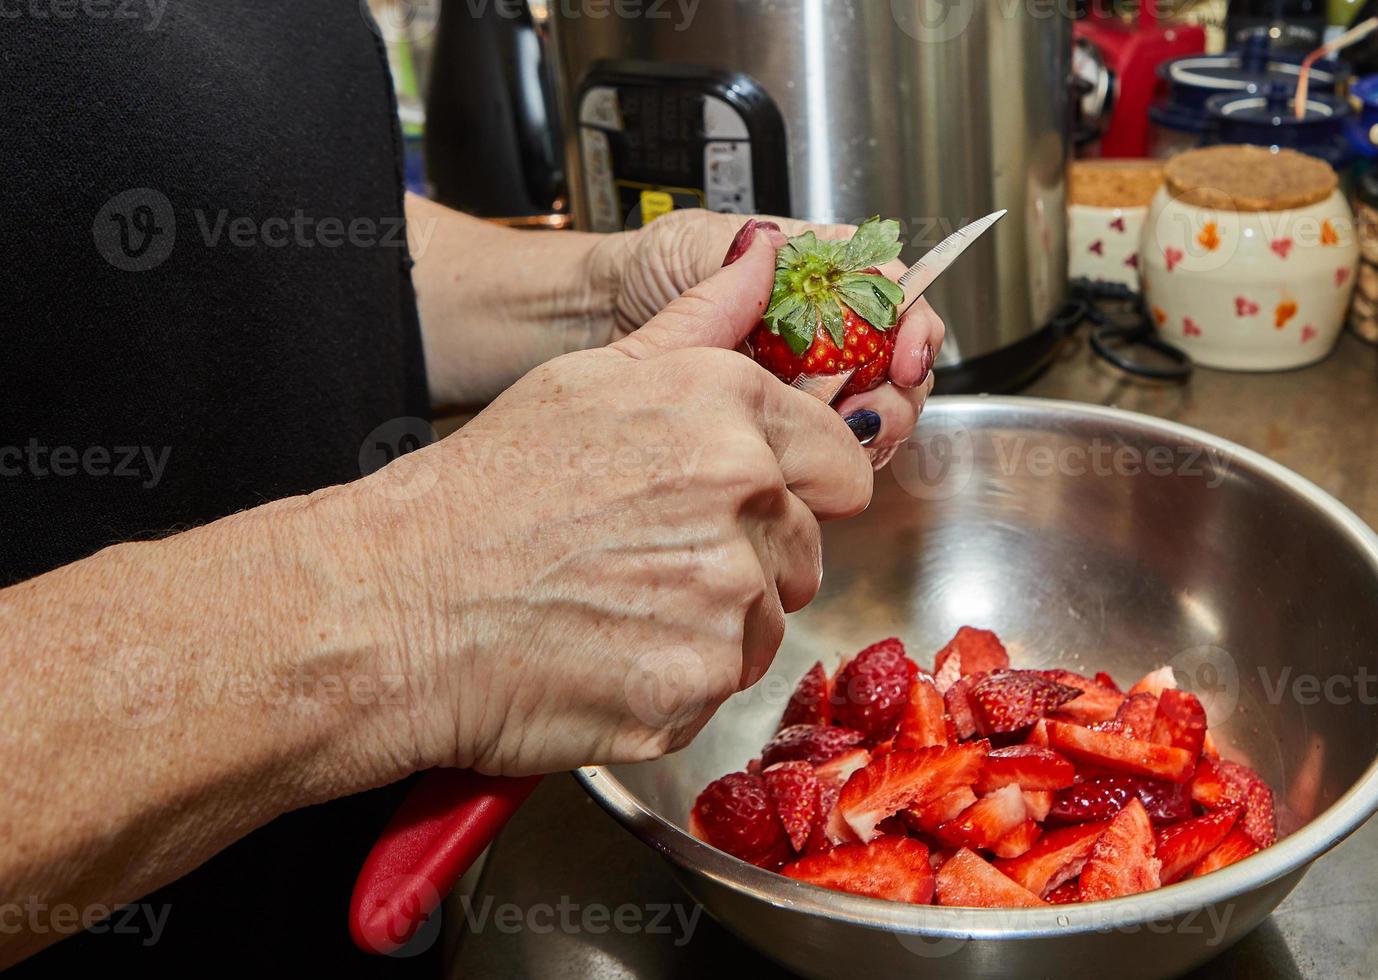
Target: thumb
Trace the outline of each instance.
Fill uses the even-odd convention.
[[[727,256],[727,264],[712,276],[687,291],[641,328],[614,344],[613,348],[634,358],[643,359],[675,350],[697,347],[737,348],[759,322],[767,307],[773,286],[776,252],[788,240],[773,223],[753,221],[744,225]]]

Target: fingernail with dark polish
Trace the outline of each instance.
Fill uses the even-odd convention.
[[[723,262],[724,267],[729,266],[742,257],[749,249],[760,226],[755,220],[749,220],[740,229],[730,246]]]
[[[845,422],[862,445],[868,445],[879,433],[882,423],[881,417],[878,413],[868,410],[862,410],[847,416]]]
[[[932,368],[934,356],[931,344],[926,342],[920,352],[920,368],[917,380],[915,386],[923,383],[927,378]]]

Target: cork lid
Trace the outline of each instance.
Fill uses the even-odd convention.
[[[1164,180],[1164,161],[1147,159],[1096,159],[1075,161],[1068,166],[1068,204],[1094,207],[1132,207],[1147,206]]]
[[[1166,179],[1169,193],[1186,203],[1204,207],[1241,212],[1276,211],[1305,207],[1325,199],[1338,187],[1338,178],[1331,166],[1319,159],[1288,149],[1273,150],[1249,145],[1223,145],[1185,151],[1167,162]]]

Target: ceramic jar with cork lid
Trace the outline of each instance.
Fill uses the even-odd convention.
[[[1224,369],[1261,371],[1297,368],[1323,359],[1332,349],[1341,330],[1354,284],[1358,247],[1353,214],[1332,167],[1322,160],[1293,151],[1241,145],[1223,145],[1183,152],[1166,164],[1164,185],[1156,194],[1140,239],[1140,255],[1146,299],[1161,332],[1204,366]]]

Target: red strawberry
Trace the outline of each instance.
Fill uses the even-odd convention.
[[[1191,801],[1184,785],[1123,775],[1101,774],[1084,780],[1057,793],[1047,819],[1052,823],[1063,824],[1105,820],[1117,814],[1132,797],[1138,797],[1154,822],[1169,824],[1192,816]]]
[[[1241,829],[1236,828],[1192,870],[1191,877],[1198,877],[1213,872],[1244,859],[1258,852],[1261,848]]]
[[[929,850],[924,844],[904,836],[886,836],[868,845],[858,843],[841,845],[824,854],[807,856],[783,868],[781,873],[796,880],[841,891],[900,902],[928,904],[934,892],[934,876],[929,860]]]
[[[1100,821],[1046,832],[1025,854],[1009,860],[997,860],[993,866],[1034,894],[1042,896],[1080,875],[1095,843],[1109,825],[1109,821]]]
[[[1048,746],[1047,728],[1045,719],[1040,719],[1030,730],[1025,739],[1025,744],[1045,748]]]
[[[1183,783],[1190,779],[1195,766],[1195,758],[1183,750],[1105,732],[1099,732],[1063,722],[1049,721],[1047,726],[1049,747],[1079,762],[1084,762],[1114,771]]]
[[[1209,809],[1240,805],[1245,808],[1239,826],[1260,848],[1270,846],[1277,840],[1274,797],[1271,789],[1254,770],[1241,764],[1202,758],[1191,784],[1191,796],[1194,801]]]
[[[906,808],[919,807],[962,786],[970,785],[978,776],[985,749],[977,744],[933,747],[912,751],[898,750],[890,753],[853,774],[841,791],[834,815],[863,841],[871,840],[880,821]]]
[[[858,747],[849,749],[816,766],[815,773],[821,785],[839,792],[854,773],[871,763],[871,755],[866,749]]]
[[[977,673],[1007,670],[1010,664],[1009,656],[996,634],[992,631],[963,626],[936,656],[934,668],[938,689],[944,692],[961,677]]]
[[[829,678],[821,662],[817,662],[799,681],[786,707],[779,725],[779,730],[801,724],[827,725],[832,721],[829,699]]]
[[[1158,700],[1151,736],[1153,741],[1183,749],[1195,757],[1201,754],[1206,732],[1206,713],[1199,699],[1193,694],[1174,689],[1166,689]]]
[[[1098,901],[1148,891],[1160,886],[1160,863],[1155,855],[1156,843],[1148,815],[1141,802],[1136,797],[1125,806],[1096,841],[1080,877],[1080,892],[1082,901]]]
[[[935,880],[936,903],[945,906],[998,908],[1003,907],[1041,907],[1044,903],[1035,895],[998,871],[973,851],[964,848],[947,860],[938,871]]]
[[[895,746],[902,749],[915,749],[951,743],[955,730],[946,715],[944,700],[929,676],[921,673],[912,685],[910,697],[901,714]]]
[[[1163,885],[1170,884],[1182,878],[1225,839],[1235,825],[1240,811],[1236,808],[1228,808],[1167,827],[1158,832],[1156,853],[1162,865],[1160,874]]]
[[[977,796],[969,786],[963,786],[920,807],[910,808],[903,811],[902,815],[908,825],[916,831],[933,834],[940,825],[956,818],[959,814],[977,801]]]
[[[1093,679],[1095,683],[1116,693],[1122,693],[1114,680],[1108,673],[1102,672],[1097,672]]]
[[[905,654],[903,644],[897,639],[891,638],[872,645],[863,650],[839,671],[833,682],[830,696],[834,719],[837,723],[860,731],[872,742],[880,742],[891,736],[908,701],[918,668]]]
[[[981,775],[976,784],[977,792],[989,793],[1005,785],[1018,784],[1023,790],[1056,790],[1073,785],[1076,773],[1072,764],[1051,750],[1029,745],[1017,745],[992,750],[985,759]]]
[[[992,849],[997,858],[1016,858],[1028,852],[1041,836],[1042,830],[1038,822],[1032,818],[1027,820],[998,840]]]
[[[876,218],[863,222],[849,242],[819,241],[812,231],[791,239],[777,254],[775,286],[763,319],[747,340],[755,360],[788,384],[802,374],[837,374],[850,369],[857,370],[840,394],[842,398],[875,388],[885,380],[893,352],[899,304],[903,301],[903,291],[875,268],[897,258],[901,251],[898,222]]]
[[[977,801],[952,820],[940,826],[934,834],[940,842],[955,847],[991,850],[1004,837],[1029,819],[1021,792],[1017,786],[1009,785]]]
[[[1044,676],[1057,683],[1076,688],[1083,693],[1062,706],[1057,710],[1057,717],[1065,718],[1080,724],[1112,720],[1126,697],[1118,689],[1103,685],[1070,671],[1055,669],[1040,671]]]
[[[1130,688],[1129,696],[1146,692],[1158,697],[1167,689],[1176,689],[1177,684],[1172,666],[1164,666],[1146,675]]]
[[[1054,798],[1054,792],[1050,790],[1023,790],[1022,794],[1031,819],[1037,820],[1041,823],[1047,820]]]
[[[1120,733],[1131,738],[1158,741],[1151,738],[1158,709],[1158,700],[1154,695],[1144,692],[1127,698],[1120,706],[1114,719],[1118,724]]]
[[[862,742],[864,738],[862,733],[841,727],[813,725],[796,725],[779,731],[763,749],[761,759],[764,768],[780,762],[802,760],[814,765],[821,764]]]
[[[944,694],[944,699],[946,710],[953,723],[957,736],[962,739],[971,738],[977,732],[977,722],[974,706],[970,700],[969,695],[972,689],[986,679],[988,675],[982,672],[963,677],[951,685]]]
[[[778,868],[789,856],[789,843],[782,823],[770,801],[765,782],[761,777],[745,773],[732,773],[711,783],[696,800],[691,816],[691,829],[700,839],[738,858],[766,868]]]
[[[794,851],[803,851],[815,825],[819,820],[819,784],[812,766],[803,761],[792,761],[777,764],[765,770],[762,776],[770,799],[783,825]]]
[[[1035,671],[1003,671],[990,674],[970,691],[968,698],[975,707],[975,719],[978,731],[984,734],[1013,732],[1030,726],[1046,714],[1078,696],[1080,692],[1075,688],[1060,684]]]
[[[1049,892],[1045,899],[1047,903],[1051,905],[1072,904],[1080,902],[1080,894],[1079,883],[1074,879],[1061,885]]]

